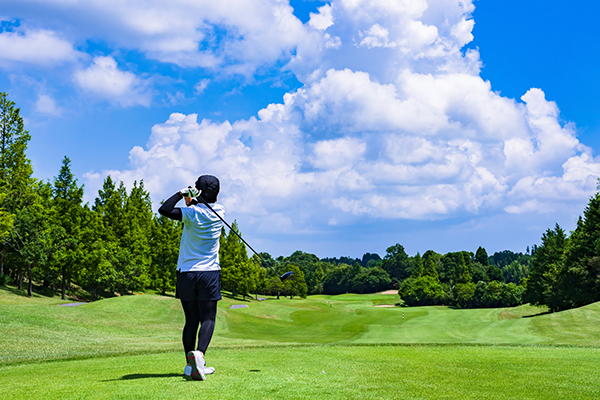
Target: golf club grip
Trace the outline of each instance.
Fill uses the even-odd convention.
[[[241,235],[228,224],[214,209],[210,206],[208,202],[204,200],[200,195],[196,198],[199,199],[230,229],[230,231],[234,232],[247,247],[251,249],[262,262],[266,265],[278,276],[280,276],[279,275],[272,266],[268,263],[243,239]]]

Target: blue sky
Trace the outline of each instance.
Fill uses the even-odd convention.
[[[221,198],[230,221],[237,220],[244,235],[255,248],[278,256],[301,250],[327,257],[379,252],[398,242],[409,252],[475,250],[481,245],[490,253],[507,249],[518,252],[540,241],[541,234],[557,222],[570,231],[596,187],[600,127],[597,66],[600,52],[595,18],[600,6],[578,0],[569,3],[533,0],[500,2],[431,0],[365,1],[361,0],[303,1],[258,0],[210,2],[116,1],[0,0],[0,87],[21,109],[32,138],[29,150],[36,178],[53,180],[65,155],[72,159],[72,169],[86,189],[86,201],[92,202],[107,175],[130,184],[143,178],[155,205],[202,173],[213,173],[223,181]]]

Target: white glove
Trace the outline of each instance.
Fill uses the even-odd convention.
[[[190,186],[179,191],[183,195],[183,197],[190,197],[195,198],[199,196],[199,194],[198,190]]]

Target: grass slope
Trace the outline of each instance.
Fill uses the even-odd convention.
[[[600,303],[558,313],[537,315],[544,310],[527,306],[510,309],[489,309],[457,310],[446,307],[378,308],[373,305],[395,302],[398,298],[393,295],[343,295],[339,296],[311,296],[308,300],[288,299],[259,301],[225,298],[220,302],[213,347],[282,344],[368,344],[395,343],[463,343],[500,344],[553,344],[595,346],[600,345]],[[18,363],[33,359],[50,360],[114,355],[179,351],[183,317],[179,301],[171,297],[149,295],[117,297],[75,307],[61,307],[62,300],[39,297],[28,298],[14,294],[14,290],[0,288],[0,364]],[[248,304],[248,308],[229,309],[232,304]],[[536,315],[527,319],[522,316]]]
[[[179,302],[174,298],[150,295],[118,297],[74,307],[62,307],[60,299],[39,297],[27,298],[13,288],[0,288],[0,398],[89,399],[172,399],[202,397],[221,399],[337,399],[360,398],[420,399],[599,398],[600,376],[596,372],[600,359],[599,304],[553,314],[543,314],[543,309],[527,306],[505,309],[457,310],[446,307],[380,308],[373,306],[397,302],[397,295],[378,295],[311,296],[308,300],[270,299],[262,301],[225,298],[220,302],[215,334],[207,359],[218,372],[203,383],[184,381],[181,376],[184,362],[180,341],[183,317]],[[235,304],[247,304],[248,308],[229,308]]]

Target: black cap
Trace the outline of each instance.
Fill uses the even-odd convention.
[[[218,195],[220,188],[220,184],[219,180],[215,176],[209,175],[203,175],[198,178],[195,184],[196,189],[202,192],[209,192],[214,195]]]

